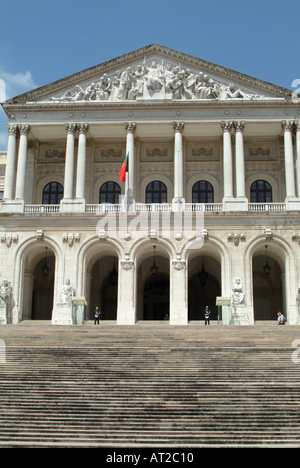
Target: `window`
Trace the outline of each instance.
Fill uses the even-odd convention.
[[[270,184],[263,180],[258,180],[251,185],[250,193],[251,197],[251,202],[256,203],[271,203],[272,201],[272,189],[270,185]]]
[[[154,181],[149,184],[146,188],[146,203],[167,203],[167,188],[165,184],[159,181]]]
[[[62,185],[56,182],[51,182],[44,187],[43,194],[43,198],[42,203],[48,205],[59,204],[61,200],[63,197],[63,189]]]
[[[194,185],[192,189],[192,203],[214,203],[214,191],[213,187],[209,182],[205,181],[199,181],[194,184]]]
[[[101,204],[106,203],[115,204],[119,204],[120,202],[119,200],[121,192],[121,188],[120,187],[117,183],[111,181],[106,183],[105,183],[101,186],[99,196],[99,203]]]

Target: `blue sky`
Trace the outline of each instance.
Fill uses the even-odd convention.
[[[300,77],[300,62],[299,57],[300,35],[299,20],[300,0],[239,0],[113,0],[3,0],[0,7],[1,19],[0,63],[0,100],[14,96],[101,63],[155,42],[200,58],[293,90],[292,82]],[[0,114],[0,150],[6,150],[7,142],[6,124],[8,120],[1,107]]]

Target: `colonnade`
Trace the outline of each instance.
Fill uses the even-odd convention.
[[[223,134],[223,211],[248,211],[248,201],[245,190],[244,129],[247,124],[243,121],[221,121],[221,127]],[[85,123],[65,124],[67,135],[64,180],[64,195],[61,205],[61,211],[72,211],[76,212],[85,211],[86,144],[86,137],[89,125]],[[7,124],[8,134],[8,143],[4,194],[3,203],[4,211],[24,211],[28,136],[31,127],[27,125]],[[284,134],[285,171],[286,191],[286,210],[300,209],[300,121],[281,121]],[[185,122],[173,122],[174,136],[174,197],[172,203],[173,211],[184,211],[183,189],[184,185],[183,175],[184,171],[183,148],[183,134],[185,126]],[[135,176],[134,134],[138,125],[134,122],[125,122],[126,140],[126,153],[129,157],[129,168],[125,194],[126,210],[134,212],[135,195]],[[75,155],[75,134],[79,131],[76,179],[76,190],[74,195],[73,190]],[[296,126],[296,165],[294,161],[292,135],[294,126]],[[235,156],[232,150],[232,131],[235,131]],[[235,173],[236,187],[233,183],[234,177],[233,170],[235,166]],[[19,146],[17,138],[19,134]],[[235,164],[232,163],[235,157]]]

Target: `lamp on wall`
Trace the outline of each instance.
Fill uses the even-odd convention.
[[[46,257],[45,262],[42,268],[42,270],[43,276],[47,276],[48,274],[49,268],[47,264],[47,246],[46,249]]]
[[[115,259],[114,261],[114,265],[113,270],[109,272],[110,279],[110,283],[114,286],[116,286],[118,281],[118,275],[115,265]]]
[[[268,245],[264,246],[266,247],[266,263],[263,267],[264,273],[267,275],[269,275],[271,270],[271,266],[268,264],[267,253],[267,249]]]
[[[202,262],[202,268],[198,273],[198,277],[201,285],[204,286],[207,284],[208,275],[209,273],[205,270],[204,265]]]
[[[156,275],[158,271],[158,267],[156,266],[155,259],[155,250],[156,246],[153,246],[154,252],[154,260],[153,264],[150,268],[153,276],[155,276]]]

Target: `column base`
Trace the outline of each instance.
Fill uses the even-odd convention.
[[[134,325],[136,322],[136,312],[134,308],[129,308],[124,309],[120,308],[117,313],[117,325]]]
[[[25,208],[25,203],[24,199],[17,199],[13,200],[3,200],[2,203],[2,207],[1,211],[5,213],[23,213]]]
[[[223,211],[238,212],[244,212],[248,211],[248,199],[243,197],[240,197],[236,198],[223,198]]]
[[[300,199],[296,197],[287,197],[285,200],[286,207],[286,211],[300,211]]]
[[[178,212],[185,211],[185,199],[182,197],[174,197],[172,200],[172,211],[174,212]]]
[[[124,197],[122,200],[121,205],[122,203],[122,211],[124,212],[128,212],[135,213],[136,211],[136,204],[135,199],[131,199],[131,198]]]
[[[62,199],[60,203],[60,212],[67,213],[72,213],[85,212],[86,206],[86,200],[83,198],[79,198],[75,199]]]
[[[185,307],[183,308],[170,308],[170,325],[188,325],[188,311]]]

